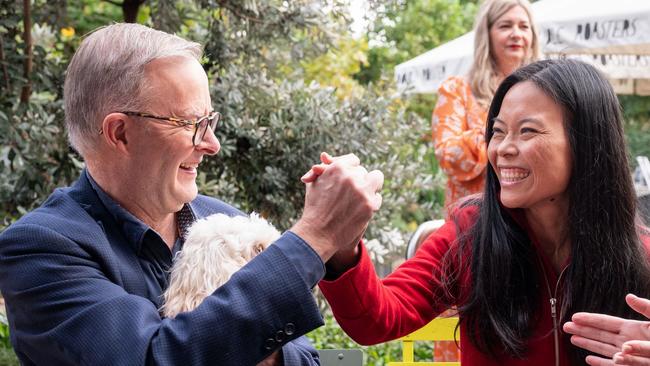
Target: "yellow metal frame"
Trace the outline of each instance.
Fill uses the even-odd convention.
[[[430,323],[408,335],[401,338],[402,346],[403,362],[389,362],[387,366],[460,366],[460,362],[414,362],[414,341],[455,341],[455,331],[458,320],[457,316],[450,318],[439,318],[433,319]]]

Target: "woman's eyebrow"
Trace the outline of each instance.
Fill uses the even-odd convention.
[[[527,117],[518,121],[519,126],[520,125],[526,123],[532,123],[540,125],[544,123],[543,122],[541,119],[533,117]]]
[[[526,117],[517,121],[517,124],[520,125],[526,123],[544,124],[543,123],[541,119],[533,117]],[[498,117],[495,117],[492,119],[494,123],[499,122],[505,124],[506,124],[506,122]]]

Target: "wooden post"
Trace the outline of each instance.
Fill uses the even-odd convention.
[[[4,61],[5,61],[4,52],[4,47],[3,38],[1,34],[0,37],[0,63],[2,63],[2,70],[4,85],[5,88],[7,93],[9,92],[11,86],[8,72],[7,67]]]
[[[23,103],[28,103],[31,93],[31,77],[33,53],[33,49],[31,33],[32,24],[31,17],[31,0],[23,0],[23,17],[24,31],[23,35],[25,47],[24,54],[25,58],[24,63],[24,73],[23,75],[26,80],[26,84],[22,88],[20,101]]]
[[[137,19],[138,12],[140,7],[144,2],[146,0],[124,0],[122,3],[122,7],[124,18],[125,23],[135,23]]]

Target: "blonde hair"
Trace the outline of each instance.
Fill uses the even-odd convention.
[[[490,29],[497,20],[515,6],[520,6],[525,10],[529,18],[532,34],[532,40],[528,54],[523,61],[522,65],[538,60],[540,54],[539,50],[538,35],[536,27],[533,21],[529,0],[486,0],[481,6],[476,20],[474,29],[475,33],[474,44],[474,57],[472,65],[468,74],[468,80],[473,94],[479,104],[485,108],[489,106],[498,85],[498,71],[495,59],[491,53],[490,36]]]

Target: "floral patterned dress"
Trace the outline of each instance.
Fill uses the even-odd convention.
[[[447,188],[445,198],[445,207],[468,195],[481,192],[483,188],[487,158],[484,136],[487,117],[487,111],[478,104],[471,91],[469,83],[462,77],[452,76],[442,83],[438,91],[439,96],[437,104],[433,112],[432,123],[432,133],[435,150],[435,154],[441,168],[448,175]],[[455,342],[440,341],[435,343],[434,350],[434,359],[438,361],[455,361],[459,359],[458,348]],[[450,310],[440,316],[451,316],[454,312]]]
[[[469,83],[462,77],[453,76],[444,81],[438,89],[439,98],[433,113],[432,122],[432,133],[435,150],[435,154],[441,168],[448,177],[447,188],[445,200],[445,207],[470,194],[481,192],[483,188],[487,158],[484,136],[487,116],[487,111],[479,105],[472,93]]]

